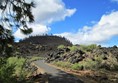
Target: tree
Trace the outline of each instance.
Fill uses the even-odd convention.
[[[34,16],[32,14],[31,10],[34,6],[35,8],[35,6],[34,2],[28,3],[24,0],[1,0],[0,3],[0,51],[3,55],[7,55],[8,51],[7,53],[9,47],[10,47],[14,40],[14,36],[13,38],[12,32],[14,28],[17,29],[19,28],[23,33],[26,34],[30,34],[32,32],[32,28],[30,28],[28,27],[28,23],[30,23],[34,22]],[[24,27],[22,28],[19,27]]]

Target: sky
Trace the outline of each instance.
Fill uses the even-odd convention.
[[[96,44],[104,46],[110,46],[117,45],[118,47],[118,0],[77,0],[34,0],[34,1],[36,4],[36,8],[34,8],[33,7],[32,12],[35,18],[35,22],[31,24],[29,24],[29,27],[32,27],[33,31],[30,35],[34,35],[52,34],[60,36],[62,36],[68,39],[74,44],[85,44],[87,45],[92,44]],[[19,39],[22,39],[29,36],[29,35],[26,35],[22,34],[20,30],[19,29],[13,34],[18,42]],[[30,2],[30,0],[25,0],[28,2]]]

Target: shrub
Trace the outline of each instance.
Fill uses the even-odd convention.
[[[56,48],[61,49],[65,48],[65,46],[64,45],[60,45]]]
[[[101,64],[103,60],[104,56],[100,55],[94,57],[96,62],[98,62],[98,64]]]
[[[52,63],[60,67],[65,68],[71,68],[72,64],[68,62],[58,61],[59,62],[54,62]]]
[[[7,59],[3,58],[0,58],[0,64],[1,62],[0,67],[0,82],[5,83],[16,83],[16,79],[15,81],[13,74],[15,73],[14,69],[15,71],[15,67],[16,65],[15,64],[11,64],[7,63]],[[11,81],[12,80],[14,81]]]
[[[27,59],[15,57],[10,57],[9,59],[8,57],[7,63],[12,64],[10,65],[15,64],[16,65],[15,68],[15,72],[17,75],[21,74],[22,68],[22,67],[24,64],[26,60]]]
[[[92,45],[88,45],[88,48],[90,51],[97,48],[97,45],[95,44],[90,44]]]
[[[44,58],[42,57],[34,56],[30,58],[29,61],[31,61],[42,60]]]
[[[107,60],[102,62],[100,67],[107,70],[118,70],[118,63],[117,59],[113,56],[109,56]]]
[[[29,76],[34,72],[30,70],[33,70],[31,69],[27,69],[26,67],[26,63],[29,61],[27,59],[20,57],[21,58],[17,57],[16,57],[2,58],[4,57],[0,58],[0,83],[27,83],[25,82],[28,75]],[[31,66],[29,65],[28,65],[29,67]],[[16,77],[17,75],[17,79]],[[33,59],[34,61],[34,58]]]
[[[90,69],[97,69],[98,65],[98,62],[96,61],[91,60],[93,59],[88,58],[84,61],[80,62],[81,65],[83,65],[83,69],[87,70]]]
[[[71,46],[73,47],[69,47],[70,51],[76,51],[80,49],[76,46]]]
[[[96,44],[92,44],[90,45],[80,45],[80,49],[84,51],[92,51],[92,50],[97,48],[97,45]]]
[[[78,63],[76,63],[72,65],[71,69],[76,70],[83,70],[83,65]]]

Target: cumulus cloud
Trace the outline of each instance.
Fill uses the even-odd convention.
[[[25,35],[24,35],[19,28],[14,34],[15,37],[18,38],[22,39],[30,36],[31,34],[33,36],[37,35],[41,35],[46,34],[51,30],[51,28],[44,25],[37,24],[33,24],[28,27],[32,27],[33,31],[30,35]]]
[[[34,31],[33,33],[37,34],[41,33],[41,34],[43,33],[44,35],[46,29],[46,32],[50,31],[47,26],[53,22],[58,21],[64,20],[66,17],[71,17],[76,11],[76,9],[67,9],[65,6],[65,5],[62,0],[34,0],[35,4],[36,4],[36,8],[34,8],[33,7],[32,12],[35,18],[35,24],[38,25],[40,26],[38,26],[32,25]],[[19,29],[14,35],[16,35],[14,36],[18,38],[22,38],[27,37],[21,33]],[[33,0],[26,0],[27,2],[31,2]],[[43,28],[42,26],[43,24]]]
[[[67,32],[59,34],[55,34],[58,35],[60,35],[65,37],[67,38],[75,44],[94,44],[92,43],[96,44],[100,44],[103,43],[103,42],[108,40],[114,36],[117,36],[118,34],[118,17],[117,19],[118,15],[118,11],[117,11],[110,13],[111,14],[103,15],[100,20],[100,21],[91,27],[87,26],[85,26],[81,29],[79,29],[77,33],[73,33]]]
[[[64,2],[63,4],[62,0],[35,0],[36,6],[37,7],[33,9],[33,13],[35,17],[36,22],[43,24],[47,24],[57,21],[63,20],[67,17],[69,17],[75,13],[76,9],[68,9],[66,8]]]

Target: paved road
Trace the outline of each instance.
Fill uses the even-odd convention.
[[[79,78],[73,75],[69,74],[65,72],[55,68],[46,64],[45,63],[43,60],[39,60],[34,62],[35,64],[36,65],[40,68],[44,70],[49,76],[49,83],[83,83]]]

